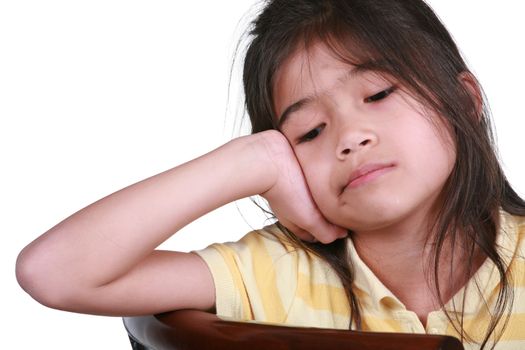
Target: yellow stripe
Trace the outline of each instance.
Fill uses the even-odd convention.
[[[226,264],[230,272],[236,289],[239,293],[241,298],[243,314],[243,319],[248,320],[253,320],[254,318],[244,282],[235,258],[237,256],[236,252],[229,247],[225,245],[216,244],[213,247],[218,250],[223,257]]]
[[[302,299],[307,305],[317,310],[329,310],[334,313],[344,315],[349,315],[349,308],[346,294],[342,288],[324,284],[317,284],[313,282],[311,278],[303,273],[298,273],[298,297]]]
[[[525,258],[520,258],[522,259],[515,258],[512,262],[511,264],[510,271],[512,271],[512,276],[513,281],[512,281],[516,287],[525,287]]]
[[[479,342],[484,339],[490,320],[490,316],[484,312],[483,314],[473,318],[469,318],[465,317],[464,324],[464,328],[466,332],[474,341]],[[524,312],[519,314],[512,314],[501,338],[502,341],[522,340],[525,341],[525,316]],[[496,335],[500,335],[504,322],[507,316],[505,314],[496,328]],[[459,337],[459,334],[454,330],[453,326],[449,324],[447,331],[447,334]]]
[[[363,318],[363,331],[388,332],[405,332],[400,323],[394,319],[386,318],[375,317],[368,313]]]
[[[521,313],[519,314],[515,314],[511,315],[510,320],[508,326],[505,330],[504,336],[503,336],[502,340],[525,340],[525,313]],[[524,346],[525,348],[525,343]]]
[[[286,319],[286,313],[284,309],[276,283],[276,273],[273,259],[268,253],[263,237],[256,235],[252,235],[254,239],[246,240],[245,242],[251,253],[253,261],[252,266],[255,279],[265,314],[265,322],[284,322]]]

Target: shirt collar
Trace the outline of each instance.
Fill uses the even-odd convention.
[[[445,305],[445,309],[449,312],[454,312],[453,310],[460,310],[463,303],[463,296],[466,292],[465,304],[463,310],[465,315],[477,313],[486,303],[499,285],[499,274],[495,265],[490,259],[486,259],[478,270],[465,286],[459,291]],[[365,298],[365,303],[368,296],[370,304],[380,310],[382,301],[389,301],[390,308],[407,309],[399,300],[377,277],[363,261],[359,256],[353,243],[352,239],[348,239],[348,255],[353,264],[355,276],[354,285]],[[503,261],[508,270],[513,260],[519,253],[519,248],[520,244],[519,237],[525,235],[525,219],[521,218],[522,224],[518,223],[519,217],[515,217],[503,211],[500,211],[500,223],[496,241],[498,253],[502,256]],[[524,232],[519,234],[520,229]]]
[[[353,265],[355,278],[354,281],[354,286],[359,290],[361,298],[365,298],[365,303],[369,298],[368,302],[372,304],[373,307],[380,309],[382,300],[392,300],[393,304],[402,309],[406,309],[405,307],[392,292],[388,289],[361,259],[358,254],[351,238],[347,240],[347,249],[349,258]]]

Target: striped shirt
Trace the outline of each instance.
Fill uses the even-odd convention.
[[[249,233],[237,242],[212,245],[205,249],[195,252],[203,258],[212,273],[215,285],[217,314],[222,317],[283,325],[343,329],[348,329],[350,310],[346,295],[338,277],[329,265],[315,255],[294,247],[277,227],[273,225]],[[348,249],[355,271],[354,288],[362,308],[363,330],[369,331],[442,334],[460,337],[442,310],[430,311],[425,328],[414,312],[408,310],[381,282],[358,256],[351,239],[348,239]],[[496,348],[500,350],[525,349],[525,218],[502,213],[497,241],[498,248],[507,266],[507,274],[512,278],[511,285],[514,292],[514,301],[508,324]],[[464,311],[464,329],[474,342],[482,340],[490,320],[491,311],[487,305],[492,305],[499,291],[499,273],[491,260],[487,259],[467,284],[444,306],[446,310],[460,309],[466,292]],[[475,344],[464,341],[465,349],[480,348]],[[453,318],[456,313],[448,312]]]

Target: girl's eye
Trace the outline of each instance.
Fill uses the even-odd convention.
[[[368,97],[364,99],[364,102],[367,103],[375,102],[383,99],[392,93],[395,89],[393,86],[389,88],[382,91],[378,93]]]
[[[324,129],[325,125],[326,124],[323,124],[311,130],[302,136],[298,139],[298,143],[308,142],[316,138],[321,132]]]

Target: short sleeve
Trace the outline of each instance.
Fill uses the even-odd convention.
[[[252,320],[283,323],[286,319],[289,307],[293,300],[297,286],[297,255],[294,248],[286,242],[286,238],[273,227],[269,226],[249,233],[238,241],[219,244],[213,244],[203,250],[195,251],[205,262],[209,268],[215,284],[215,299],[217,315],[243,320]]]
[[[237,319],[248,320],[252,318],[244,284],[242,280],[241,270],[238,265],[239,258],[236,254],[235,247],[231,244],[214,244],[202,250],[195,251],[206,263],[213,277],[215,288],[215,295],[216,311],[218,315]]]

